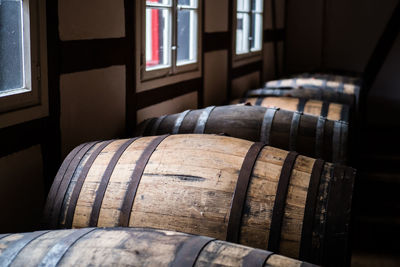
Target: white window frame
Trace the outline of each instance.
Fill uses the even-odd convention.
[[[251,51],[250,40],[249,41],[249,48],[250,52],[241,54],[236,54],[237,21],[237,13],[238,15],[237,6],[237,0],[233,0],[233,33],[232,52],[233,54],[232,59],[232,63],[233,67],[237,67],[258,61],[262,59],[263,51],[264,20],[265,14],[265,1],[261,0],[263,5],[261,25],[261,45],[260,50]],[[252,25],[252,21],[250,16],[249,26],[249,30],[251,31]],[[249,12],[251,15],[251,6]],[[251,4],[251,0],[250,1]]]
[[[172,0],[172,15],[171,19],[172,23],[171,27],[172,31],[171,42],[171,66],[164,68],[157,68],[153,70],[146,70],[146,0],[137,0],[136,5],[136,70],[137,92],[143,91],[183,81],[201,77],[202,59],[202,0],[198,0],[197,15],[197,45],[196,62],[182,65],[177,65],[177,38],[176,34],[177,30],[177,4],[178,0]]]
[[[0,93],[0,128],[9,126],[43,117],[48,116],[48,93],[47,70],[47,57],[46,18],[46,0],[22,0],[23,11],[22,18],[23,26],[22,37],[24,56],[23,54],[24,82],[24,87],[22,88],[11,90]]]

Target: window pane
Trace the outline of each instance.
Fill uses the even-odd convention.
[[[250,39],[251,47],[251,51],[257,51],[261,50],[262,42],[262,15],[256,13],[254,14],[253,12],[252,17],[252,26]]]
[[[252,11],[261,12],[263,12],[263,1],[261,0],[251,0],[252,2]]]
[[[171,1],[173,0],[147,0],[146,3],[147,4],[149,5],[154,4],[160,4],[167,5],[171,5]]]
[[[196,62],[197,60],[197,12],[193,10],[183,10],[178,11],[177,37],[178,45],[177,61],[177,65],[181,65]]]
[[[249,27],[250,29],[249,20],[249,15],[246,13],[237,13],[237,20],[236,41],[236,54],[241,54],[250,52],[249,51]]]
[[[170,52],[171,48],[170,35],[171,37],[170,31],[171,27],[170,18],[170,9],[163,9],[147,8],[146,11],[146,70],[157,68],[168,67],[170,64]]]
[[[244,12],[250,11],[250,0],[237,0],[237,11],[246,11]]]
[[[0,1],[0,92],[11,89],[22,88],[23,86],[23,58],[22,35],[22,16],[21,18],[22,6],[21,1]]]
[[[178,6],[189,6],[187,7],[197,8],[197,2],[199,1],[195,0],[178,0]]]

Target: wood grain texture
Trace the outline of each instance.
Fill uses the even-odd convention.
[[[337,92],[341,92],[352,95],[356,95],[359,94],[360,86],[354,83],[350,82],[346,82],[340,81],[340,78],[334,78],[330,79],[322,78],[316,78],[295,78],[270,81],[265,84],[265,88],[289,88],[308,87],[312,87],[321,88],[332,91]]]
[[[233,195],[244,158],[253,142],[235,138],[215,135],[171,135],[162,141],[150,157],[140,181],[131,211],[129,227],[146,227],[185,232],[226,240],[227,228]],[[241,223],[239,243],[261,249],[267,248],[273,210],[279,179],[284,161],[288,154],[287,151],[267,146],[262,149],[254,166],[247,191]],[[304,156],[298,156],[294,164],[289,183],[282,223],[279,250],[275,251],[294,258],[299,257],[303,220],[309,184],[315,160]],[[144,137],[136,140],[124,151],[116,165],[108,183],[102,203],[97,227],[112,227],[119,226],[118,220],[126,191],[129,185],[129,180],[139,158],[147,147],[156,137]],[[77,228],[87,227],[101,178],[111,159],[118,149],[127,140],[116,140],[107,145],[93,163],[85,179],[76,205],[72,227]],[[329,183],[335,182],[330,171],[332,164],[326,163],[324,169],[328,179],[319,183],[329,189]],[[65,210],[69,208],[71,194],[56,196],[65,201],[60,214],[65,214]],[[82,165],[94,150],[88,151],[74,175],[79,175]],[[315,216],[316,220],[322,216],[326,209],[317,207]],[[329,190],[318,194],[319,199],[324,200],[329,197]],[[65,219],[61,219],[52,223],[65,228]],[[344,194],[343,202],[347,203],[352,197]],[[68,192],[72,191],[75,183],[71,182]],[[318,232],[319,224],[316,224],[314,231]],[[317,251],[322,248],[312,245]],[[326,234],[321,232],[322,238]]]
[[[355,95],[338,92],[326,90],[318,87],[298,87],[294,88],[263,88],[251,90],[245,93],[245,97],[258,97],[279,96],[299,98],[307,99],[311,99],[330,102],[342,104],[345,104],[351,107],[355,105],[356,100]]]
[[[10,266],[39,266],[49,259],[58,262],[57,266],[173,266],[179,267],[179,258],[185,249],[193,243],[198,237],[183,233],[139,228],[98,228],[91,231],[87,229],[51,231],[37,238],[28,244],[13,260]],[[241,266],[247,256],[256,250],[252,248],[212,239],[209,243],[193,252],[199,255],[192,266],[216,266],[237,267]],[[266,263],[258,265],[276,267],[281,266],[298,267],[302,266],[303,262],[274,254],[267,258]],[[0,258],[6,254],[8,250],[30,232],[21,234],[13,234],[0,240]],[[57,247],[63,246],[63,240],[73,235],[80,236],[74,244],[68,244],[66,251],[60,251],[61,257],[53,253]],[[268,253],[265,251],[256,251],[260,253]]]
[[[300,98],[283,97],[262,97],[260,104],[260,106],[267,107],[276,107],[287,110],[292,111],[298,111],[298,107]],[[345,105],[334,103],[330,103],[329,106],[327,117],[330,120],[339,120],[348,121],[350,118],[342,118],[342,110],[349,107]],[[319,116],[320,117],[323,105],[323,101],[316,100],[307,100],[304,109],[304,114]],[[250,97],[251,98],[238,99],[231,102],[231,104],[248,103],[254,106],[257,106],[257,101],[260,98]]]
[[[315,116],[305,114],[301,115],[297,134],[292,140],[290,134],[291,122],[295,112],[281,109],[274,114],[268,136],[268,144],[281,149],[288,150],[291,142],[296,143],[296,151],[303,155],[315,158],[322,158],[329,162],[334,162],[333,151],[334,146],[342,157],[338,158],[337,162],[345,163],[347,160],[347,141],[348,137],[347,124],[341,124],[340,130],[343,134],[339,140],[335,142],[333,137],[334,129],[334,121],[325,119],[320,136],[318,134],[319,118]],[[218,134],[223,133],[229,136],[235,137],[252,141],[264,141],[263,137],[267,134],[263,121],[268,109],[264,107],[237,105],[215,107],[210,114],[205,125],[204,133],[209,134]],[[146,120],[137,126],[136,136],[144,136],[158,134],[167,134],[172,133],[174,124],[178,117],[178,113],[165,116],[161,124],[151,123],[159,120],[156,118]],[[193,110],[187,114],[181,125],[179,133],[182,134],[193,133],[200,116],[205,109]]]

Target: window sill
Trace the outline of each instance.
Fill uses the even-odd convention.
[[[232,67],[235,68],[250,64],[258,61],[262,60],[262,50],[260,51],[254,52],[246,54],[242,54],[238,55],[234,54],[232,60]]]
[[[197,70],[189,72],[186,72],[165,77],[152,79],[153,80],[148,80],[144,81],[138,80],[137,85],[137,92],[141,92],[157,88],[176,83],[188,80],[199,78],[201,77],[201,69],[200,66]]]

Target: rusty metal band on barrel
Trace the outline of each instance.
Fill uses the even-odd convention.
[[[158,130],[162,122],[167,116],[168,115],[164,115],[156,119],[155,123],[154,123],[150,132],[151,137],[152,136],[157,135]]]
[[[76,156],[82,149],[86,144],[82,144],[72,150],[67,156],[63,162],[57,173],[55,178],[54,179],[48,195],[44,210],[44,216],[43,216],[46,223],[50,223],[50,217],[53,210],[56,198],[57,197],[60,186],[64,178],[66,172],[71,163]]]
[[[248,151],[245,157],[240,170],[235,190],[233,196],[227,229],[226,240],[230,242],[238,243],[240,234],[241,222],[243,212],[243,208],[245,203],[248,187],[255,163],[260,153],[266,144],[259,142],[253,144]]]
[[[264,99],[264,97],[258,97],[255,103],[255,106],[261,106]]]
[[[187,115],[191,110],[187,110],[185,111],[181,113],[180,113],[175,122],[175,124],[172,131],[172,134],[178,134],[183,121]]]
[[[46,231],[40,231],[29,233],[27,233],[23,234],[23,237],[15,241],[12,241],[10,245],[9,245],[4,249],[2,251],[0,255],[0,266],[10,266],[21,251],[30,243],[41,236],[49,232],[48,230]]]
[[[344,105],[343,103],[341,111],[341,116],[340,120],[343,121],[348,122],[350,118],[349,119],[350,113],[350,107],[348,105]]]
[[[342,129],[342,125],[341,121],[334,121],[333,131],[332,142],[332,162],[337,163],[341,161],[341,152],[340,154],[341,147]]]
[[[308,100],[304,98],[300,98],[297,106],[297,111],[300,112],[304,112],[305,106]]]
[[[284,162],[281,172],[280,178],[278,184],[277,189],[272,215],[270,227],[270,231],[268,243],[268,250],[275,252],[279,252],[281,235],[281,231],[282,227],[287,196],[290,179],[298,154],[299,153],[291,151],[293,152],[289,152]]]
[[[153,128],[155,123],[157,122],[158,118],[150,118],[152,119],[148,119],[144,122],[145,124],[143,128],[143,132],[140,134],[143,136],[147,136],[151,135],[151,132]]]
[[[204,134],[207,122],[209,118],[211,113],[216,107],[217,106],[212,106],[205,108],[201,114],[198,119],[193,133],[198,134]]]
[[[132,143],[139,138],[130,139],[122,144],[115,153],[109,163],[103,175],[99,186],[96,193],[95,199],[91,213],[89,221],[89,227],[93,227],[97,226],[98,221],[102,204],[106,190],[115,167],[124,152]]]
[[[131,176],[130,179],[129,185],[127,189],[121,209],[118,225],[124,227],[128,227],[132,208],[133,204],[139,184],[145,168],[151,156],[156,149],[163,140],[170,135],[162,135],[152,140],[143,152],[137,161]]]
[[[296,150],[296,145],[297,141],[298,133],[300,122],[301,116],[304,114],[301,112],[294,112],[293,115],[291,123],[290,131],[289,136],[289,150],[293,151]]]
[[[41,260],[40,264],[37,266],[42,267],[53,267],[57,266],[63,257],[67,252],[79,239],[88,234],[96,229],[97,228],[84,228],[82,229],[76,230],[72,232],[72,233],[61,239],[53,246],[49,248],[49,249],[45,255]]]
[[[326,101],[325,100],[322,104],[320,115],[320,116],[325,117],[327,117],[329,112],[329,108],[330,102]]]
[[[115,140],[109,140],[111,141],[106,141],[101,143],[90,156],[89,158],[83,167],[81,172],[78,178],[71,196],[70,201],[68,207],[66,218],[65,225],[66,228],[70,228],[72,227],[74,215],[79,196],[85,180],[89,171],[91,168],[94,162],[98,156],[106,146],[107,146],[112,142]]]
[[[272,125],[276,112],[280,109],[278,108],[267,108],[266,112],[265,112],[261,128],[260,137],[260,142],[266,143],[267,145],[270,144],[270,135],[272,127]]]
[[[315,154],[317,158],[318,158],[322,157],[323,153],[324,134],[325,128],[326,118],[324,117],[319,117],[317,121],[315,139]]]
[[[309,183],[304,213],[304,217],[303,221],[301,238],[300,245],[299,259],[309,261],[311,260],[312,238],[317,201],[321,178],[325,164],[325,161],[321,159],[317,159],[314,163]]]
[[[242,262],[242,266],[246,266],[263,267],[268,260],[270,256],[274,254],[273,252],[257,249],[253,249],[251,252],[244,257]]]
[[[174,260],[172,264],[170,265],[173,267],[186,267],[195,266],[195,264],[199,256],[205,247],[211,242],[215,240],[214,238],[205,237],[201,236],[193,236],[187,241],[182,244],[177,252]]]
[[[50,218],[48,222],[50,229],[54,229],[54,228],[58,227],[60,214],[65,196],[70,185],[72,179],[80,163],[87,152],[95,146],[99,142],[90,142],[92,143],[85,144],[83,148],[76,154],[71,162],[68,167],[66,172],[63,177],[55,198],[53,208],[50,212]]]

